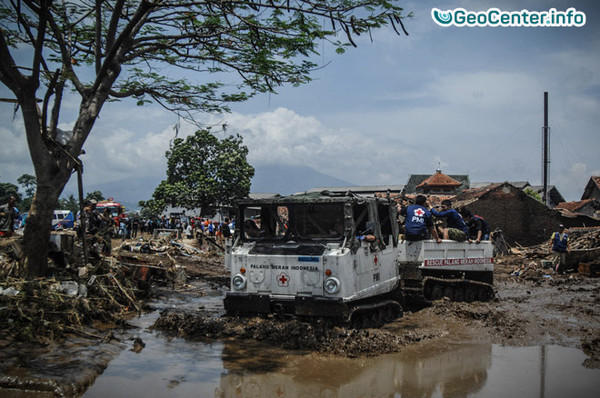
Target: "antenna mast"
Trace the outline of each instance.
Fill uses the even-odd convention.
[[[543,131],[542,166],[543,176],[542,174],[543,185],[542,200],[544,204],[547,204],[547,198],[549,175],[549,165],[550,161],[549,156],[549,143],[550,145],[549,138],[548,113],[548,92],[544,92],[544,123],[542,131]]]

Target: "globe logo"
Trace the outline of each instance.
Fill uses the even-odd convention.
[[[432,12],[432,18],[438,25],[443,26],[447,26],[452,23],[453,16],[451,11],[443,11],[433,7]]]

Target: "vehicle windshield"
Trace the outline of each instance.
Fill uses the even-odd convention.
[[[339,240],[343,238],[344,229],[343,204],[339,203],[295,203],[286,205],[268,204],[260,206],[251,206],[243,208],[244,221],[242,227],[242,236],[246,239],[263,240]]]
[[[97,206],[97,210],[102,213],[106,209],[108,208],[112,216],[113,217],[117,217],[121,214],[120,213],[121,208],[118,206]]]

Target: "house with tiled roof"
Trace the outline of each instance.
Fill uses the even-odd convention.
[[[595,199],[600,201],[600,176],[592,176],[585,187],[584,192],[581,199],[583,200],[590,199]]]
[[[438,168],[433,175],[425,174],[411,174],[403,190],[405,194],[414,194],[423,193],[427,194],[450,195],[456,194],[470,188],[470,181],[468,175],[447,175],[442,173],[441,169]]]
[[[583,214],[591,217],[600,218],[600,201],[591,198],[586,200],[567,202],[563,202],[558,205],[554,208],[564,214]]]
[[[459,189],[462,185],[462,183],[443,173],[441,169],[438,168],[434,174],[424,180],[415,187],[416,192],[420,194],[431,195],[450,195],[460,193]]]

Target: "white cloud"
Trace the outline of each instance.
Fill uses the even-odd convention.
[[[10,123],[6,123],[4,127],[0,127],[0,160],[0,182],[8,182],[16,184],[16,179],[24,174],[33,174],[33,168],[26,141],[23,131],[23,125],[21,120],[17,115],[16,119]],[[12,116],[8,117],[8,112],[2,112],[3,120],[11,120]]]
[[[555,176],[551,176],[552,181],[551,184],[556,186],[567,201],[575,201],[580,200],[585,187],[591,176],[596,176],[600,175],[600,169],[590,170],[586,164],[580,163],[575,163],[570,168],[559,171]]]

